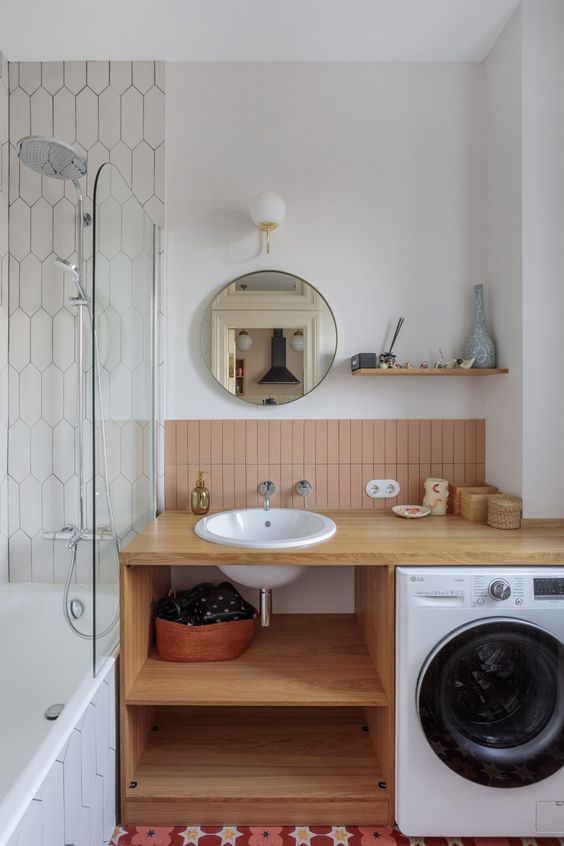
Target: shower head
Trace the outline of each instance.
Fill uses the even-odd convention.
[[[37,136],[29,136],[19,140],[17,147],[18,159],[34,171],[44,175],[60,179],[77,179],[85,175],[87,171],[87,164],[84,158],[70,145],[56,139]]]
[[[57,257],[54,262],[55,266],[66,274],[70,276],[75,283],[78,283],[80,279],[79,271],[77,265],[76,265],[65,259]]]

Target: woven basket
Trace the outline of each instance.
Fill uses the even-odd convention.
[[[199,626],[192,626],[155,617],[156,638],[157,648],[160,656],[163,660],[181,662],[205,662],[231,660],[243,654],[253,639],[257,624],[257,619],[243,620]]]
[[[504,494],[496,494],[489,497],[487,522],[489,526],[499,529],[518,529],[521,525],[522,501],[520,498]]]
[[[488,502],[492,492],[471,488],[462,488],[460,495],[460,515],[465,519],[472,522],[485,523],[488,515]]]

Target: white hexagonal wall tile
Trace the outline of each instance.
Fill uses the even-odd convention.
[[[41,184],[42,176],[19,162],[16,166],[20,169],[19,190],[20,197],[30,206],[34,204],[41,196]]]
[[[74,427],[77,423],[77,366],[74,362],[64,373],[63,377],[64,393],[64,418]]]
[[[13,143],[10,143],[9,148],[9,202],[13,204],[19,195],[19,182],[20,164],[17,155],[16,148]]]
[[[142,314],[149,312],[151,307],[153,279],[153,264],[152,259],[144,250],[133,260],[133,306]]]
[[[53,249],[55,254],[63,258],[67,258],[75,247],[76,208],[66,197],[55,205],[53,212]]]
[[[8,462],[8,471],[11,477],[17,482],[21,483],[30,471],[30,431],[28,426],[21,420],[17,420],[9,429],[8,444],[9,442]]]
[[[120,93],[122,93],[130,87],[132,83],[132,63],[128,61],[112,61],[110,64],[110,85]]]
[[[132,150],[143,138],[143,96],[136,88],[132,87],[122,94],[121,111],[121,129],[122,139]]]
[[[18,530],[9,538],[10,582],[27,582],[31,581],[32,572],[31,569],[31,540],[23,531]],[[31,838],[29,842],[34,842]]]
[[[31,473],[41,482],[45,481],[52,472],[52,437],[53,429],[41,418],[33,427],[31,431]]]
[[[119,142],[120,138],[121,102],[120,95],[114,87],[109,87],[100,94],[99,101],[99,139],[106,147],[111,148]]]
[[[51,205],[55,205],[64,195],[64,181],[45,176],[46,177],[42,177],[42,195]]]
[[[53,474],[63,483],[68,481],[75,471],[74,461],[75,451],[75,429],[69,424],[67,420],[63,419],[53,428]]]
[[[100,94],[109,84],[109,62],[105,61],[87,61],[87,84],[95,93]]]
[[[54,554],[54,547],[53,543],[43,538],[41,534],[37,534],[32,540],[32,578],[34,582],[52,582],[54,577],[53,568]],[[63,765],[58,764],[59,768]]]
[[[98,135],[98,98],[90,88],[85,88],[77,95],[76,104],[76,137],[79,143],[87,150],[96,142]]]
[[[55,426],[63,416],[63,375],[56,365],[52,364],[42,373],[42,416],[51,426]]]
[[[93,197],[96,178],[99,168],[105,163],[109,161],[109,150],[101,143],[98,140],[90,149],[88,155],[87,193]],[[92,242],[88,239],[88,245]]]
[[[69,311],[63,309],[53,317],[53,362],[63,371],[72,365],[75,357],[75,320]]]
[[[132,485],[121,475],[111,482],[110,493],[116,524],[117,533],[121,537],[125,536],[132,528]]]
[[[101,253],[109,259],[111,259],[117,254],[121,247],[121,226],[122,208],[116,200],[110,197],[100,205],[98,221],[99,221],[99,249]]]
[[[155,77],[155,65],[154,61],[133,61],[133,84],[141,93],[145,93],[154,85]]]
[[[19,139],[30,134],[31,131],[30,120],[29,95],[24,92],[22,88],[18,88],[10,95],[9,102],[9,114],[10,140],[13,145],[16,145]]]
[[[109,416],[116,421],[125,421],[131,418],[132,385],[131,374],[128,368],[124,364],[119,364],[112,372],[110,378],[110,401]]]
[[[53,137],[53,107],[52,96],[42,87],[36,90],[31,97],[31,134],[44,136]]]
[[[41,372],[52,362],[52,320],[49,314],[43,309],[39,309],[31,319],[31,361]]]
[[[133,498],[133,527],[136,532],[141,531],[147,523],[151,508],[151,493],[149,479],[143,475],[138,478],[133,484],[132,494]]]
[[[111,305],[117,313],[123,314],[131,307],[132,301],[132,274],[133,268],[131,259],[125,254],[121,252],[112,259],[110,267],[110,299]]]
[[[99,316],[98,323],[98,337],[100,361],[101,365],[109,371],[113,370],[121,360],[121,321],[120,317],[112,308],[108,308],[104,313]]]
[[[17,371],[21,371],[30,362],[30,323],[29,318],[20,308],[12,315],[11,320],[9,338],[9,360],[11,364]]]
[[[155,150],[165,139],[165,95],[158,87],[154,86],[146,93],[144,100],[144,138]]]
[[[135,370],[132,375],[132,415],[135,420],[145,420],[151,417],[151,372],[147,364],[141,363]]]
[[[132,167],[132,188],[138,199],[142,203],[146,202],[154,193],[154,172],[155,168],[154,159],[154,151],[147,143],[143,141],[133,150]]]
[[[41,530],[42,526],[41,483],[30,474],[20,485],[20,490],[21,502],[25,505],[21,510],[21,528],[31,537]]]
[[[41,263],[37,257],[30,252],[23,260],[20,265],[20,306],[30,317],[41,307]]]
[[[20,413],[21,417],[26,424],[31,427],[41,418],[41,376],[38,370],[31,364],[24,368],[20,375]]]
[[[125,424],[121,430],[121,473],[128,481],[133,482],[143,473],[143,435],[142,431],[135,421],[130,421]]]
[[[41,62],[21,62],[19,70],[19,85],[27,94],[31,95],[41,84]]]
[[[79,491],[78,476],[74,475],[64,484],[64,521],[65,525],[74,524],[75,526],[78,522],[79,500]]]
[[[53,208],[45,199],[41,198],[33,206],[31,210],[31,247],[32,251],[40,260],[44,260],[53,250]]]
[[[19,371],[12,366],[9,366],[8,370],[9,396],[10,400],[8,408],[9,425],[13,423],[19,418]]]
[[[63,485],[53,474],[42,484],[42,518],[43,528],[48,531],[58,531],[64,524],[64,516]]]
[[[44,309],[51,315],[56,314],[63,305],[63,294],[64,290],[63,275],[61,271],[55,267],[55,262],[56,257],[53,252],[42,263],[42,304]]]
[[[121,141],[120,141],[110,150],[110,162],[116,166],[125,181],[130,185],[131,183],[131,170],[132,154],[130,148]]]
[[[109,306],[110,284],[110,261],[99,251],[96,256],[96,291],[95,291],[97,311],[102,312]]]
[[[157,198],[164,202],[165,196],[165,144],[163,143],[155,150],[155,194]]]
[[[155,61],[155,83],[165,94],[166,90],[166,63],[163,61]]]
[[[19,262],[29,253],[31,236],[30,227],[30,207],[22,200],[18,198],[10,208],[10,252]]]
[[[8,504],[8,531],[11,536],[14,533],[18,530],[20,523],[20,487],[19,483],[9,476],[8,479],[8,496],[7,500]]]
[[[164,203],[155,196],[153,196],[144,204],[143,208],[145,212],[150,218],[154,224],[158,226],[162,229],[164,226]]]
[[[122,318],[121,325],[122,339],[121,343],[122,353],[122,360],[129,368],[132,371],[142,362],[144,345],[143,340],[143,317],[133,308],[126,311]]]
[[[73,143],[76,136],[76,98],[66,86],[57,92],[53,99],[54,123],[54,134],[68,143]]]
[[[11,93],[18,87],[19,83],[19,62],[9,62],[9,92]]]
[[[63,62],[44,62],[42,65],[42,85],[50,94],[54,94],[62,87],[64,82],[63,71]]]
[[[123,249],[128,256],[133,259],[143,250],[144,242],[144,230],[145,218],[143,210],[139,203],[135,197],[131,197],[123,207],[123,230],[122,235],[123,245]]]
[[[86,61],[66,61],[64,64],[64,79],[65,85],[73,94],[77,94],[86,84]]]

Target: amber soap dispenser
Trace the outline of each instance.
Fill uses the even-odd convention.
[[[191,509],[194,514],[199,515],[207,514],[210,507],[210,496],[209,491],[205,484],[202,471],[199,471],[196,486],[191,493]]]

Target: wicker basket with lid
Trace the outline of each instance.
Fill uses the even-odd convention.
[[[522,499],[506,494],[492,494],[488,500],[488,513],[487,522],[489,526],[500,529],[518,529],[521,525]]]

